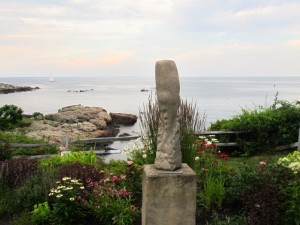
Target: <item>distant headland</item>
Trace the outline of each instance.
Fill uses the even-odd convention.
[[[7,94],[17,92],[23,92],[30,91],[38,89],[39,89],[41,88],[37,87],[32,88],[34,87],[24,86],[16,86],[8,84],[0,83],[0,94]]]

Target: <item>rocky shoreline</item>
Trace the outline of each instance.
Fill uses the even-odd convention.
[[[34,87],[34,88],[27,86],[16,86],[8,84],[0,83],[0,94],[6,94],[18,92],[25,92],[34,90],[39,89],[41,88],[38,87]]]
[[[137,121],[137,116],[131,114],[119,113],[107,113],[107,111],[101,107],[88,107],[80,105],[74,105],[70,106],[64,107],[56,113],[45,115],[44,118],[37,117],[30,126],[25,129],[26,136],[33,137],[39,139],[48,139],[50,143],[58,144],[63,146],[67,135],[72,140],[88,138],[109,137],[114,137],[118,135],[120,125],[125,126],[129,126],[134,125]]]

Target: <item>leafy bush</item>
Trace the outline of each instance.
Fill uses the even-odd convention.
[[[86,192],[85,188],[81,182],[82,181],[69,177],[63,177],[61,180],[57,181],[54,187],[50,189],[49,198],[49,202],[53,207],[53,218],[55,223],[67,225],[76,224],[81,224],[84,218],[86,218],[88,214],[85,205],[81,202],[86,200],[81,196],[85,196],[85,192]]]
[[[1,107],[0,108],[0,129],[4,130],[7,129],[11,129],[15,127],[16,125],[20,123],[22,119],[22,115],[23,111],[22,109],[14,105],[5,105]]]
[[[61,163],[78,162],[85,164],[96,166],[98,166],[100,161],[97,157],[97,156],[92,150],[88,152],[81,151],[75,152],[71,152],[60,157],[60,159]]]
[[[13,188],[22,185],[29,178],[37,173],[37,159],[19,158],[15,159],[7,160],[6,161],[0,162],[0,182]]]
[[[230,173],[225,185],[227,193],[224,205],[229,209],[233,210],[233,213],[238,207],[244,213],[248,224],[282,224],[283,222],[282,218],[286,209],[283,203],[285,198],[289,198],[283,195],[283,190],[285,189],[289,182],[295,180],[295,175],[289,169],[276,165],[270,165],[266,162],[261,161],[254,165],[245,165],[240,168],[240,170]]]
[[[245,131],[249,132],[247,135],[250,140],[254,142],[255,148],[252,148],[250,153],[255,154],[259,152],[273,147],[292,143],[297,141],[298,135],[299,123],[296,121],[300,121],[300,109],[297,103],[290,103],[286,101],[277,100],[276,97],[274,103],[271,107],[266,108],[260,107],[252,111],[250,111],[243,109],[241,114],[227,120],[219,120],[211,125],[210,130],[224,130],[241,131]]]
[[[53,180],[50,176],[48,180],[47,178],[49,177],[38,175],[34,175],[29,178],[22,186],[14,190],[15,194],[13,203],[11,204],[14,204],[14,213],[29,212],[32,210],[35,204],[46,201],[48,197],[48,194],[49,188],[52,184]]]
[[[299,151],[295,151],[291,153],[290,153],[285,157],[283,157],[278,160],[278,164],[290,169],[294,171],[294,173],[299,173],[300,171],[300,153]]]
[[[95,180],[99,180],[103,178],[104,176],[103,171],[99,169],[96,169],[94,166],[90,165],[83,164],[77,162],[73,163],[63,164],[63,165],[59,167],[58,176],[60,178],[66,177],[70,177],[75,178],[80,180],[84,183],[89,179]]]
[[[284,201],[282,205],[285,210],[284,216],[285,224],[292,225],[296,225],[300,224],[300,203],[299,205],[300,199],[300,180],[298,176],[298,180],[293,181],[289,182],[287,186],[284,190],[284,194],[285,196]]]
[[[32,117],[36,120],[43,120],[44,119],[44,115],[40,112],[34,112],[32,115]]]
[[[131,225],[134,224],[136,218],[139,214],[139,211],[135,205],[134,206],[131,196],[133,195],[127,189],[123,182],[123,181],[127,179],[126,175],[122,175],[118,176],[114,175],[110,175],[110,176],[98,181],[89,180],[88,185],[91,190],[91,194],[89,202],[89,206],[93,212],[94,215],[102,225],[103,224]]]
[[[52,215],[50,207],[47,201],[46,202],[35,205],[34,206],[34,210],[32,211],[31,220],[33,224],[38,225],[45,225],[50,224],[50,223],[52,219]]]

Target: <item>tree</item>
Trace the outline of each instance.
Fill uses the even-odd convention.
[[[16,125],[22,120],[22,116],[23,110],[20,108],[14,105],[5,105],[0,108],[0,129],[3,130],[12,128]]]

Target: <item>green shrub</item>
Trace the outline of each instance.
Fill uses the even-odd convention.
[[[46,202],[35,205],[34,206],[34,210],[32,211],[31,220],[34,225],[45,225],[50,224],[50,223],[52,219],[52,215],[50,207],[47,201]]]
[[[285,196],[284,201],[282,205],[285,210],[284,217],[285,224],[290,225],[299,225],[300,223],[300,180],[298,176],[298,180],[293,181],[288,183],[287,187],[284,190],[284,194]]]
[[[16,215],[13,216],[12,225],[32,225],[31,218],[31,213],[29,212],[26,212]]]
[[[211,222],[210,221],[210,225],[246,225],[246,220],[244,216],[242,215],[224,216],[223,217],[218,215],[219,214],[215,213],[212,216],[213,218]]]
[[[23,111],[22,109],[14,105],[5,105],[1,107],[0,108],[0,129],[4,130],[7,129],[9,129],[8,130],[13,128],[18,124],[19,124],[22,119],[22,115]]]
[[[34,112],[32,115],[32,116],[35,120],[39,119],[37,120],[43,120],[44,119],[44,115],[40,112]]]
[[[61,162],[64,163],[75,162],[79,162],[85,164],[96,166],[98,166],[100,161],[95,153],[92,150],[88,152],[81,151],[71,152],[64,155],[60,157]]]
[[[286,101],[277,100],[277,98],[275,98],[274,104],[270,107],[265,108],[261,107],[252,111],[247,110],[243,109],[241,114],[237,115],[230,119],[224,120],[219,120],[214,123],[212,123],[210,129],[213,130],[224,130],[241,131],[245,131],[249,132],[247,135],[250,140],[255,144],[251,149],[248,148],[250,154],[256,154],[262,151],[267,150],[273,147],[292,143],[297,141],[298,137],[299,124],[300,118],[300,109],[297,103],[290,103]]]
[[[4,217],[11,216],[14,210],[13,204],[12,203],[14,200],[14,194],[13,190],[6,185],[4,185],[0,183],[0,218]]]
[[[68,225],[75,224],[82,224],[83,221],[88,215],[86,204],[83,204],[83,202],[86,190],[83,184],[81,181],[70,177],[63,177],[62,179],[56,182],[54,186],[50,189],[49,196],[49,202],[53,208],[52,213],[53,211],[53,218],[55,223],[60,224]]]
[[[101,180],[97,181],[89,180],[88,185],[89,189],[91,189],[91,195],[89,201],[89,206],[93,213],[93,214],[101,224],[106,224],[129,225],[133,225],[136,219],[140,212],[134,203],[132,197],[132,193],[128,191],[127,187],[126,187],[124,182],[127,178],[126,175],[122,175],[118,176],[113,174],[108,176]]]
[[[225,184],[226,190],[226,197],[224,206],[228,209],[235,213],[242,213],[236,210],[238,209],[245,214],[247,220],[247,224],[259,225],[268,224],[283,224],[283,218],[286,212],[287,208],[284,202],[292,196],[284,195],[284,191],[290,182],[296,178],[292,171],[276,164],[272,164],[262,161],[255,164],[244,164],[240,169],[230,173]]]
[[[210,172],[207,172],[206,175],[204,182],[202,191],[199,191],[201,192],[197,194],[197,202],[198,206],[202,208],[203,207],[206,211],[210,212],[211,210],[215,208],[220,210],[223,202],[225,198],[226,191],[225,186],[225,176],[221,174],[217,175],[217,176],[212,174],[214,173]]]
[[[51,186],[53,185],[54,181],[53,177],[43,174],[44,175],[39,175],[31,176],[29,180],[20,187],[16,189],[15,190],[14,203],[13,201],[14,207],[14,211],[15,213],[26,212],[31,212],[35,204],[39,203],[44,202],[48,199],[48,192]]]

